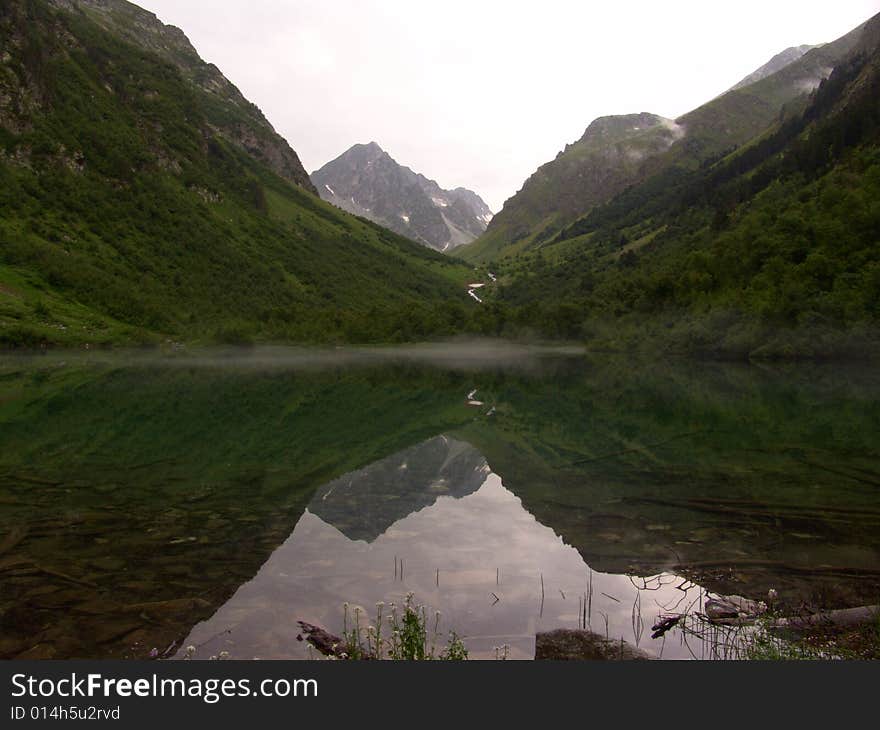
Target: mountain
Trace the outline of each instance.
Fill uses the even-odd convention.
[[[559,226],[576,218],[585,211],[619,193],[637,177],[645,160],[666,150],[685,133],[674,121],[649,113],[602,117],[591,123],[580,140],[567,146],[554,160],[544,165],[528,179],[517,195],[506,202],[504,208],[491,222],[485,235],[475,244],[459,252],[469,259],[483,259],[502,251],[507,255],[523,249],[540,240],[549,231],[555,232]]]
[[[501,256],[510,256],[541,245],[555,235],[564,227],[596,206],[609,201],[626,187],[657,173],[672,168],[690,170],[747,142],[773,124],[781,113],[793,113],[804,104],[807,97],[856,44],[862,30],[862,25],[836,41],[814,48],[770,75],[754,72],[763,77],[746,86],[739,86],[673,121],[648,114],[603,117],[594,122],[601,129],[611,125],[618,133],[599,136],[591,132],[592,124],[579,142],[568,146],[552,161],[542,166],[505,205],[490,223],[485,235],[456,254],[469,261],[488,261]]]
[[[673,121],[648,113],[600,119],[506,204],[481,237],[449,257],[319,199],[292,149],[217,69],[201,61],[181,32],[123,0],[5,0],[0,15],[0,346],[182,342],[397,342],[465,332],[580,339],[613,349],[649,348],[719,357],[819,357],[880,354],[880,119],[880,15],[835,42],[813,49],[769,76],[729,92]],[[356,148],[351,168],[376,167],[392,189],[416,189],[448,233],[459,203],[474,206],[473,195],[461,190],[445,192],[409,170],[409,179],[375,144]],[[459,263],[458,259],[493,262],[491,276]],[[334,192],[374,209],[342,186]],[[468,297],[467,284],[483,282],[479,297]],[[432,198],[448,202],[441,214]]]
[[[372,543],[398,521],[432,505],[442,496],[459,499],[475,492],[483,485],[490,471],[484,457],[470,445],[444,435],[440,435],[394,454],[354,472],[346,474],[318,488],[308,506],[309,511],[334,527],[351,540],[361,540]]]
[[[799,59],[810,50],[820,47],[819,45],[799,45],[801,46],[790,47],[775,55],[765,64],[745,77],[730,89],[735,90],[748,86],[769,76],[784,68]]]
[[[399,164],[375,142],[356,145],[312,174],[311,179],[323,199],[351,213],[371,220],[413,240],[440,251],[448,251],[472,241],[484,232],[492,216],[490,209],[476,193],[460,187],[453,190],[444,190],[434,181]]]
[[[654,347],[721,358],[871,356],[880,353],[880,162],[880,14],[859,29],[844,57],[801,103],[738,148],[693,168],[672,164],[644,178],[547,239],[539,248],[497,269],[502,286],[489,305],[498,307],[505,319],[562,336],[591,339],[610,347]],[[794,64],[748,88],[774,84],[778,89],[800,76]]]
[[[471,301],[465,295],[466,269],[400,236],[320,201],[294,150],[216,67],[202,61],[182,32],[125,0],[6,0],[0,10],[0,344],[73,344],[171,340],[240,342],[254,340],[316,341],[405,339],[458,330]]]

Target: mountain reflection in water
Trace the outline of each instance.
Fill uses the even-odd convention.
[[[648,636],[655,614],[699,607],[702,591],[761,600],[772,587],[786,607],[843,608],[877,603],[880,591],[880,376],[871,368],[808,366],[778,368],[682,362],[659,364],[551,353],[448,346],[435,363],[436,349],[308,353],[253,350],[178,356],[109,353],[0,358],[0,659],[139,658],[174,655],[189,636],[207,657],[229,645],[235,657],[303,652],[293,633],[299,618],[339,632],[344,601],[357,602],[372,616],[375,601],[400,601],[410,589],[419,601],[443,612],[442,630],[466,634],[474,656],[494,655],[491,647],[510,642],[514,656],[530,656],[537,629],[576,626],[592,567],[594,585],[589,624],[598,633],[633,639],[633,609],[641,598],[642,647],[660,653]],[[662,656],[692,655],[670,632]],[[660,576],[645,590],[635,593],[636,576]]]
[[[520,499],[508,490],[475,448],[454,438],[439,436],[320,487],[291,535],[272,555],[252,580],[244,584],[209,620],[197,625],[183,644],[197,646],[196,659],[228,651],[232,658],[286,659],[308,657],[308,648],[296,639],[301,619],[341,634],[344,602],[360,609],[364,628],[374,619],[377,601],[402,603],[408,591],[415,593],[416,601],[441,612],[440,632],[452,630],[463,636],[473,658],[494,658],[496,646],[509,645],[511,658],[533,658],[536,631],[578,627],[583,615],[583,599],[592,580],[591,625],[597,632],[641,646],[663,657],[691,657],[699,648],[689,649],[673,631],[665,640],[651,641],[649,627],[660,611],[700,598],[701,589],[691,583],[689,591],[680,591],[681,580],[669,575],[654,576],[656,590],[640,592],[628,576],[591,572],[577,551],[525,510]],[[639,595],[642,629],[634,628],[633,608]]]

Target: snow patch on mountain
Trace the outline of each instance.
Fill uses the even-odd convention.
[[[375,142],[354,146],[340,156],[312,174],[312,179],[322,198],[350,212],[367,218],[413,240],[441,251],[446,251],[471,242],[483,233],[492,217],[492,211],[476,193],[461,187],[445,191],[434,181],[398,163]]]

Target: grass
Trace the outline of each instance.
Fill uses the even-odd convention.
[[[822,626],[798,633],[790,633],[780,637],[764,630],[757,635],[753,645],[749,647],[748,659],[834,659],[857,660],[880,660],[880,612],[872,620],[855,626],[845,627]]]
[[[775,615],[769,614],[760,618],[754,626],[712,630],[703,623],[691,621],[687,630],[692,634],[706,639],[710,645],[710,657],[717,658],[756,661],[816,661],[839,660],[880,660],[880,615],[872,621],[853,627],[838,628],[832,627],[817,627],[804,632],[782,631],[773,626]]]
[[[746,634],[747,638],[742,653],[743,658],[754,661],[809,661],[844,658],[829,645],[824,649],[804,639],[781,636],[772,632],[765,624],[760,624],[756,631]]]
[[[361,609],[357,607],[351,609],[348,603],[344,604],[344,627],[341,647],[332,647],[336,652],[336,658],[353,661],[364,660],[427,661],[435,660],[450,661],[462,661],[468,659],[468,651],[462,639],[453,630],[449,633],[445,645],[441,649],[438,645],[443,637],[440,631],[440,611],[434,612],[433,618],[429,620],[427,607],[415,605],[413,593],[408,593],[402,607],[390,602],[388,614],[385,613],[385,604],[381,602],[376,605],[375,623],[362,625]]]
[[[99,345],[122,341],[145,344],[158,342],[157,335],[124,323],[60,294],[34,273],[28,270],[0,265],[0,345],[27,345],[33,347],[48,343],[61,346],[88,344]]]

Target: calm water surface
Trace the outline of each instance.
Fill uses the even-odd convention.
[[[340,632],[344,602],[373,617],[377,601],[401,603],[408,592],[440,616],[439,629],[463,634],[472,657],[494,658],[497,646],[508,645],[511,658],[532,658],[536,631],[582,626],[666,658],[710,657],[704,644],[675,631],[652,641],[650,627],[659,615],[699,609],[708,594],[737,594],[760,600],[773,587],[787,605],[850,606],[877,601],[880,575],[880,380],[869,370],[835,367],[764,368],[710,364],[645,364],[585,357],[572,352],[472,345],[371,352],[261,350],[176,356],[8,357],[0,360],[0,658],[145,657],[153,650],[175,657],[190,643],[205,658],[227,650],[233,658],[299,658],[308,656],[296,623],[300,619]]]

